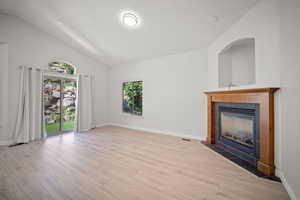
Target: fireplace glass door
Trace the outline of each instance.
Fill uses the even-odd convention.
[[[221,135],[226,138],[246,146],[251,147],[253,148],[254,144],[254,130],[253,132],[254,125],[254,121],[253,117],[245,115],[239,114],[234,114],[227,112],[221,112]]]
[[[215,134],[216,144],[218,145],[223,149],[230,152],[230,153],[234,154],[242,159],[247,161],[255,166],[259,156],[259,104],[243,103],[229,103],[221,102],[215,104],[215,115],[216,119],[215,128],[216,136]]]

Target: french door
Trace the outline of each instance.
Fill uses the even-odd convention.
[[[57,134],[64,132],[74,131],[75,127],[76,103],[76,97],[77,85],[76,80],[63,78],[45,77],[44,80],[43,92],[44,102],[44,115],[46,130],[49,136]]]

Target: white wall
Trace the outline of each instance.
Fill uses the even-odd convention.
[[[7,105],[8,99],[6,94],[8,79],[8,46],[9,45],[1,43],[3,44],[0,44],[0,70],[1,68],[0,75],[0,133],[5,133],[8,127],[7,126],[7,116],[4,114],[8,112]],[[0,144],[1,146],[1,141],[5,139],[6,138],[2,135],[4,134],[0,134]]]
[[[300,1],[296,0],[288,0],[282,1],[281,8],[281,75],[281,92],[282,114],[282,127],[283,153],[282,157],[283,161],[282,174],[283,172],[284,182],[293,200],[300,199],[300,154],[300,132],[299,123],[300,109],[299,105],[300,101],[300,31]]]
[[[19,73],[18,66],[22,65],[33,66],[42,68],[46,68],[48,63],[53,60],[56,59],[64,60],[76,65],[79,73],[87,74],[91,73],[96,76],[96,95],[94,100],[95,104],[94,106],[95,110],[94,114],[95,118],[95,124],[102,124],[107,123],[107,78],[108,70],[105,66],[94,60],[86,56],[79,53],[55,38],[39,30],[20,19],[12,16],[0,15],[0,42],[7,43],[8,45],[8,63],[9,61],[8,70],[8,86],[4,94],[8,96],[9,101],[7,107],[9,108],[6,114],[4,115],[8,117],[7,132],[1,131],[1,135],[0,139],[5,140],[8,142],[11,138],[16,118],[19,78]],[[1,64],[1,73],[4,70]]]
[[[254,84],[255,82],[255,62],[254,45],[252,44],[242,44],[232,47],[232,84],[235,85],[243,85]]]
[[[253,38],[235,42],[230,47],[226,47],[219,55],[219,87],[227,87],[232,84],[236,86],[248,85],[256,83],[255,82],[255,47]]]
[[[221,53],[220,52],[219,61],[220,65],[219,70],[219,87],[227,87],[232,84],[232,55],[231,51],[225,51]]]
[[[173,134],[180,136],[200,139],[206,137],[206,98],[203,92],[207,87],[207,51],[198,51],[158,58],[137,63],[120,66],[111,70],[110,75],[110,94],[109,107],[110,113],[109,118],[111,123],[138,128]],[[143,80],[143,95],[144,99],[143,104],[143,117],[134,116],[122,113],[122,82],[131,80]]]
[[[233,42],[245,38],[255,38],[256,66],[255,72],[256,74],[256,84],[248,87],[280,86],[280,52],[279,48],[280,44],[280,36],[279,31],[280,25],[279,6],[279,0],[263,0],[258,3],[243,17],[215,41],[211,45],[208,52],[209,74],[209,81],[208,85],[209,89],[217,89],[219,84],[218,77],[218,54],[227,46]]]

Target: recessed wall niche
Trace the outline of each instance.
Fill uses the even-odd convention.
[[[219,54],[219,88],[227,87],[247,85],[255,84],[255,38],[244,38],[246,39],[241,39],[234,42],[230,44],[222,50]]]

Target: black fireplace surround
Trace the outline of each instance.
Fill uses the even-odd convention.
[[[256,167],[257,163],[259,159],[259,104],[247,103],[229,103],[219,102],[215,104],[215,137],[216,145],[221,148],[245,161],[251,165]]]

